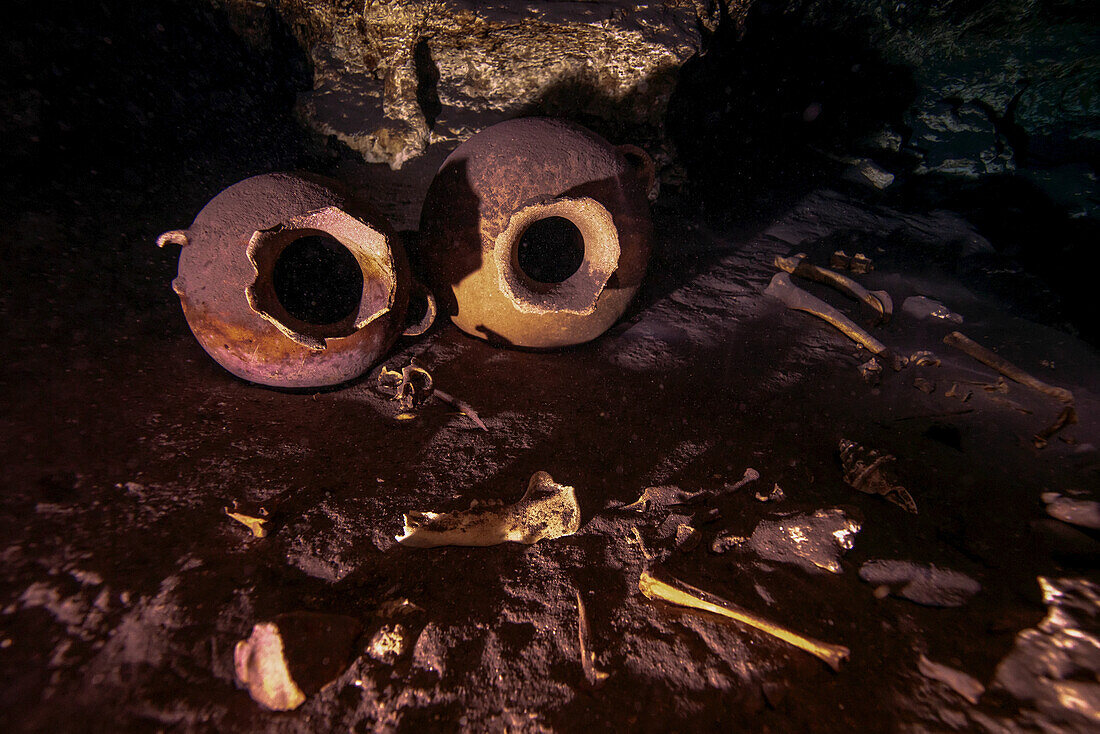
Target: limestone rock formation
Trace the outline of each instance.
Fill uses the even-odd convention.
[[[386,162],[396,169],[435,141],[459,141],[491,123],[524,112],[555,114],[607,122],[636,136],[659,138],[667,104],[682,64],[700,50],[706,29],[716,27],[720,15],[715,0],[674,0],[645,4],[601,0],[542,2],[435,0],[211,0],[224,8],[240,34],[261,45],[276,23],[285,26],[307,52],[313,69],[313,90],[300,96],[299,110],[312,128],[341,140],[371,162]]]

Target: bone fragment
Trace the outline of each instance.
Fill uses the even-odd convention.
[[[774,260],[775,266],[795,276],[826,284],[864,303],[877,312],[881,323],[888,322],[892,314],[893,304],[888,294],[884,291],[871,292],[849,277],[831,270],[819,267],[805,261],[806,255],[801,253],[790,257],[777,256]]]
[[[451,405],[468,418],[480,428],[484,431],[488,432],[487,426],[480,418],[475,410],[468,404],[437,388],[436,388],[433,393],[436,398]]]
[[[255,538],[261,538],[266,537],[267,533],[267,529],[265,526],[268,521],[266,518],[252,516],[235,511],[236,507],[231,511],[229,507],[224,507],[224,511],[227,516],[249,528]]]
[[[991,351],[980,345],[958,331],[954,331],[943,338],[944,343],[953,346],[1012,380],[1068,404],[1074,404],[1074,396],[1069,390],[1049,385],[1032,376]]]
[[[639,498],[632,503],[621,508],[643,512],[648,511],[650,506],[661,507],[685,504],[700,500],[706,493],[702,491],[698,492],[687,492],[675,486],[656,486],[645,488]]]
[[[793,284],[788,273],[780,272],[773,277],[765,293],[780,300],[789,308],[806,312],[824,320],[861,345],[890,363],[895,372],[901,370],[901,361],[888,348],[833,307]]]
[[[746,624],[814,655],[825,662],[836,671],[842,661],[848,658],[850,652],[847,647],[826,643],[801,635],[741,608],[724,599],[689,585],[670,576],[660,579],[648,570],[642,572],[639,579],[639,588],[646,597],[716,614]]]
[[[858,367],[860,374],[864,381],[873,386],[880,382],[883,369],[882,365],[876,358],[872,358]]]
[[[976,679],[966,673],[942,664],[930,660],[922,654],[918,660],[918,670],[927,677],[945,684],[972,704],[976,705],[985,691],[985,687]]]
[[[582,667],[587,681],[592,688],[599,687],[608,678],[610,674],[599,669],[596,664],[595,655],[590,648],[590,629],[586,609],[580,591],[576,590],[576,597],[578,612],[578,631],[579,645]]]
[[[405,514],[404,534],[396,537],[397,541],[407,546],[428,548],[447,545],[470,546],[488,546],[508,542],[517,542],[530,545],[544,539],[553,539],[574,534],[580,528],[580,510],[574,487],[556,484],[548,473],[540,471],[534,474],[523,497],[516,504],[505,506],[479,506],[475,501],[468,510],[451,513],[443,513],[411,511]]]
[[[678,549],[686,553],[694,551],[698,546],[702,538],[702,533],[695,528],[687,524],[682,523],[677,526],[676,533],[675,544]]]
[[[933,394],[936,390],[936,384],[922,377],[914,378],[913,386],[919,390],[927,394]]]
[[[913,353],[907,360],[908,364],[920,367],[936,367],[940,366],[941,362],[932,352],[926,350],[922,350]]]
[[[773,487],[771,491],[766,493],[759,491],[755,493],[755,499],[761,502],[778,502],[785,499],[785,493],[781,487],[776,483],[773,483]]]
[[[1067,426],[1076,424],[1078,420],[1074,405],[1066,405],[1052,424],[1038,432],[1033,438],[1033,443],[1036,448],[1044,448],[1047,444],[1050,438]]]
[[[735,491],[748,484],[759,479],[760,475],[758,471],[750,467],[745,470],[743,477],[736,483],[728,487],[728,491]]]
[[[234,651],[234,666],[238,681],[246,687],[254,700],[271,710],[284,711],[295,709],[337,677],[346,668],[361,629],[357,620],[346,616],[303,612],[294,612],[277,616],[271,621],[254,625],[250,638],[238,642]]]

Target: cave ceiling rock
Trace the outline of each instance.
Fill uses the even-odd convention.
[[[289,30],[308,56],[313,72],[313,89],[300,95],[297,110],[312,129],[337,138],[371,162],[386,163],[396,169],[435,142],[461,141],[483,127],[510,116],[527,113],[581,117],[654,140],[662,139],[665,110],[681,66],[702,48],[704,34],[715,27],[720,13],[718,0],[667,0],[661,3],[639,4],[605,0],[544,2],[432,0],[210,0],[225,9],[232,25],[251,43],[265,46],[276,23]]]

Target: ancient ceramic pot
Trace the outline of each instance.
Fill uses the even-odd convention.
[[[421,216],[421,261],[442,308],[463,331],[501,344],[547,349],[586,342],[600,335],[619,318],[642,282],[650,252],[651,229],[647,193],[653,181],[653,165],[644,152],[632,146],[616,147],[582,127],[560,120],[529,118],[500,123],[473,136],[448,156],[430,187]]]
[[[201,210],[189,229],[165,232],[157,243],[182,245],[177,278],[172,282],[192,332],[209,355],[236,376],[264,385],[293,388],[328,386],[344,382],[363,373],[386,352],[403,329],[412,281],[404,252],[386,221],[350,195],[336,182],[307,174],[274,173],[246,179],[222,191]]]

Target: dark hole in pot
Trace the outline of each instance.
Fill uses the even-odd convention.
[[[585,250],[583,236],[576,226],[567,219],[560,217],[550,217],[536,221],[528,226],[520,237],[517,253],[519,267],[529,278],[541,283],[560,283],[576,273],[583,261]]]
[[[309,324],[325,325],[342,321],[355,311],[361,299],[363,286],[362,270],[353,254],[337,240],[327,235],[309,235],[295,240],[286,247],[275,262],[272,276],[275,294],[281,304],[291,316]]]

